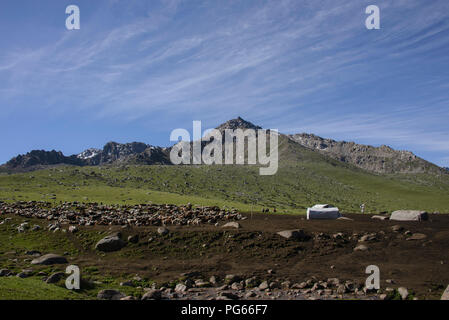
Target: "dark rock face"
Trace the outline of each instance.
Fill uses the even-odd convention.
[[[353,142],[337,141],[331,139],[327,139],[311,134],[302,133],[302,134],[287,135],[291,140],[298,143],[303,146],[317,151],[325,155],[340,161],[352,164],[360,168],[377,173],[421,173],[426,172],[441,173],[444,171],[437,166],[418,157],[411,152],[407,151],[398,151],[384,145],[379,147],[357,144]]]
[[[51,150],[53,151],[34,150],[24,155],[20,155],[14,158],[7,162],[5,166],[12,169],[19,168],[25,168],[40,165],[50,165],[63,164],[78,165],[82,165],[82,161],[75,156],[66,157],[59,151]]]
[[[171,164],[169,157],[169,152],[166,148],[155,147],[143,143],[137,142],[122,144],[114,142],[109,142],[104,146],[103,150],[92,148],[88,149],[77,155],[65,156],[59,151],[54,151],[34,150],[24,155],[20,155],[12,159],[2,166],[5,170],[22,171],[27,171],[40,168],[44,166],[55,165],[62,165],[91,166],[109,164]]]

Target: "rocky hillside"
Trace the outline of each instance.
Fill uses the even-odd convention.
[[[359,144],[353,142],[339,141],[322,138],[312,134],[302,133],[287,136],[292,140],[303,146],[319,152],[340,161],[352,164],[358,167],[372,172],[381,173],[423,173],[425,172],[438,173],[444,172],[441,168],[415,155],[409,151],[398,151],[384,145],[377,147]]]
[[[38,169],[45,166],[62,164],[82,166],[91,166],[111,164],[170,164],[168,149],[153,146],[138,142],[122,144],[115,142],[109,142],[101,149],[90,148],[77,155],[66,156],[60,151],[54,151],[34,150],[24,155],[19,155],[13,158],[5,164],[0,167],[4,170],[11,171],[26,171]]]

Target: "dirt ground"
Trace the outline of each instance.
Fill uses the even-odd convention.
[[[130,243],[120,251],[102,254],[94,249],[95,239],[89,244],[87,249],[79,244],[79,254],[69,257],[69,261],[83,268],[97,266],[101,273],[119,277],[137,275],[162,283],[176,280],[184,273],[197,273],[197,278],[208,279],[212,275],[222,280],[228,274],[242,275],[242,280],[254,276],[261,280],[300,283],[312,278],[325,281],[330,278],[337,278],[343,281],[350,280],[364,285],[367,275],[364,270],[371,264],[380,268],[380,289],[405,287],[420,299],[438,299],[449,283],[449,214],[431,214],[428,221],[416,222],[407,222],[371,219],[371,215],[345,214],[350,220],[306,220],[303,215],[253,214],[243,214],[249,218],[239,222],[242,228],[222,228],[223,222],[219,225],[183,226],[168,226],[169,234],[164,236],[158,235],[156,227],[140,227],[104,226],[80,227],[80,234],[87,230],[101,232],[100,239],[104,234],[120,231],[124,240],[131,235],[139,235],[139,242],[135,244]],[[280,230],[302,229],[309,238],[301,240],[286,239],[277,234]],[[76,244],[80,236],[66,232],[66,236]],[[425,239],[410,240],[413,234],[425,234]],[[353,251],[360,243],[369,248],[364,251]],[[45,220],[31,219],[40,222],[43,227],[49,224]],[[393,231],[392,226],[403,227],[398,231]],[[359,241],[363,236],[367,236],[369,240]]]
[[[308,221],[302,217],[289,215],[255,214],[242,222],[239,230],[229,230],[214,226],[184,227],[169,227],[172,238],[151,240],[139,259],[123,259],[112,267],[115,272],[135,272],[164,282],[175,278],[180,274],[194,271],[206,277],[213,275],[223,277],[227,274],[238,274],[246,276],[256,275],[262,279],[280,279],[298,283],[313,277],[320,279],[336,278],[364,283],[367,276],[364,271],[368,265],[376,265],[380,268],[381,287],[405,287],[414,292],[419,298],[438,298],[449,283],[449,215],[429,215],[429,221],[413,222],[383,221],[372,219],[370,215],[350,214],[344,215],[354,220],[336,220]],[[275,232],[291,229],[303,229],[310,237],[308,241],[285,240]],[[363,242],[369,249],[365,251],[353,251],[354,247],[362,243],[358,241],[362,235],[376,233],[376,239]],[[139,233],[142,240],[152,228],[136,228],[123,232],[128,234]],[[422,240],[407,240],[409,232],[425,234],[426,238]],[[393,231],[391,227],[398,225],[404,228],[400,232]],[[332,237],[338,233],[344,234],[338,240]],[[274,270],[270,275],[267,270]]]

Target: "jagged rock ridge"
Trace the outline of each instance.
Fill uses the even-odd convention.
[[[358,144],[353,142],[339,141],[322,138],[312,134],[302,133],[300,134],[288,135],[289,138],[303,146],[317,151],[340,161],[352,164],[358,167],[372,172],[381,173],[405,173],[442,172],[441,168],[415,155],[409,151],[403,151],[395,150],[390,147],[383,145],[379,147],[375,147],[367,145]]]

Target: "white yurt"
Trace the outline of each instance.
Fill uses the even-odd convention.
[[[338,208],[332,206],[328,204],[317,204],[312,207],[307,209],[307,218],[308,220],[313,219],[336,219],[340,217],[341,217],[341,215]]]

